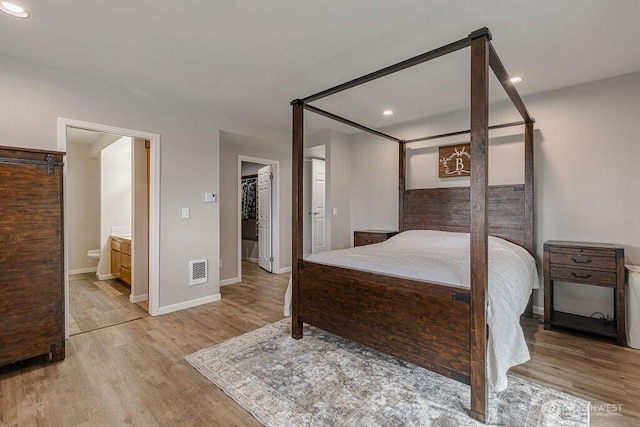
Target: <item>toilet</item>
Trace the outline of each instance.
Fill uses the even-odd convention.
[[[87,252],[87,256],[96,260],[99,260],[100,258],[101,253],[100,249],[92,249]]]

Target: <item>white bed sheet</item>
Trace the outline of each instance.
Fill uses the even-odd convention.
[[[382,243],[319,253],[306,257],[309,261],[422,280],[469,288],[470,277],[469,234],[422,230],[415,230],[402,232]],[[534,258],[524,248],[491,235],[489,239],[489,271],[487,323],[489,327],[487,379],[492,391],[501,391],[507,388],[507,371],[513,366],[526,362],[530,356],[519,320],[527,305],[532,290],[540,287]],[[291,280],[285,296],[285,316],[291,316]]]

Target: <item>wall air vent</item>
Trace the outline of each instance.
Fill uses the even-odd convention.
[[[202,260],[194,260],[189,262],[190,280],[188,285],[195,285],[205,283],[208,281],[207,273],[208,269],[208,264],[206,259]]]

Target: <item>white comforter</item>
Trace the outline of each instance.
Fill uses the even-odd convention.
[[[309,261],[375,272],[469,288],[470,276],[469,249],[469,234],[421,230],[402,232],[382,243],[315,254],[308,257]],[[489,274],[487,323],[489,327],[487,373],[489,385],[494,391],[501,391],[507,388],[507,370],[513,366],[526,362],[530,356],[519,321],[520,315],[524,312],[532,290],[540,287],[534,258],[522,247],[496,237],[489,237]],[[291,282],[289,284],[285,298],[285,315],[291,316]]]

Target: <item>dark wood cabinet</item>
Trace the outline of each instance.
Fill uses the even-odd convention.
[[[371,229],[369,230],[364,230],[354,231],[354,246],[362,246],[371,244],[380,243],[397,234],[397,231],[382,230],[375,230]]]
[[[63,153],[5,147],[0,147],[0,366],[42,355],[49,355],[51,361],[63,360],[65,355],[64,322],[63,199],[63,173],[62,169]]]
[[[608,337],[615,338],[618,345],[626,346],[625,316],[624,249],[615,244],[556,241],[547,241],[544,245],[544,291],[545,329],[550,329],[554,326],[577,330]],[[554,310],[554,284],[555,280],[566,282],[606,287],[611,288],[614,306],[614,318],[611,323],[595,317],[583,316]]]

